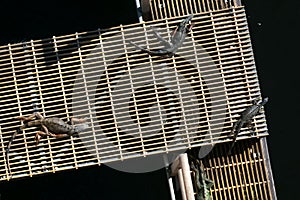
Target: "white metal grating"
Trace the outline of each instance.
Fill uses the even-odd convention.
[[[36,111],[40,112],[46,117],[59,117],[65,120],[75,117],[87,118],[90,128],[76,137],[61,139],[44,138],[36,148],[33,137],[37,128],[28,128],[16,137],[10,150],[10,165],[14,178],[74,168],[175,151],[200,146],[231,141],[229,135],[232,125],[237,119],[239,113],[255,99],[260,97],[260,93],[247,25],[243,7],[232,7],[215,11],[197,14],[193,18],[194,27],[175,57],[169,58],[152,57],[137,50],[127,41],[131,40],[138,44],[151,49],[158,48],[158,43],[151,32],[151,26],[156,27],[166,38],[182,18],[173,18],[117,27],[109,29],[78,33],[41,40],[37,40],[16,44],[11,44],[0,47],[0,75],[1,101],[0,114],[1,149],[5,153],[5,148],[12,134],[22,124],[13,118],[22,115],[29,115]],[[255,119],[256,136],[266,136],[267,132],[264,115],[260,114]],[[4,153],[0,155],[0,180],[9,179]],[[246,127],[240,134],[239,139],[253,137]]]
[[[264,151],[262,148],[262,143],[265,142],[265,137],[260,140],[243,140],[238,142],[236,146],[236,150],[233,155],[229,156],[224,153],[228,151],[229,146],[223,145],[217,145],[209,155],[201,161],[209,178],[214,181],[214,185],[211,189],[211,192],[213,199],[266,199],[264,200],[272,199],[276,199],[274,192],[272,175],[270,176],[270,169],[267,163],[269,158],[264,155]]]
[[[268,157],[264,152],[262,145],[266,140],[264,137],[259,140],[255,139],[243,140],[239,141],[236,145],[235,152],[231,155],[227,155],[229,145],[223,143],[218,145],[210,152],[208,156],[202,159],[198,162],[195,162],[195,157],[191,156],[198,152],[198,148],[194,148],[186,154],[181,154],[175,159],[170,168],[172,179],[172,187],[177,189],[173,199],[188,199],[186,200],[201,199],[197,196],[203,192],[199,186],[199,179],[201,184],[202,178],[196,175],[195,167],[191,167],[193,161],[193,165],[198,165],[203,171],[203,178],[210,180],[213,184],[210,188],[210,199],[218,200],[216,199],[262,199],[267,200],[276,199],[274,192],[272,180],[272,176],[270,176],[270,169],[267,163]],[[188,163],[189,159],[190,166]]]
[[[228,157],[228,156],[223,153],[228,151],[227,144],[223,143],[217,146],[220,148],[214,148],[212,152],[202,160],[208,171],[206,172],[212,172],[209,176],[215,182],[212,192],[212,199],[276,199],[276,195],[268,153],[266,142],[265,138],[256,143],[258,148],[262,151],[255,149],[249,140],[243,140],[241,145],[236,145],[235,149],[237,149],[234,155]],[[149,2],[148,7],[144,5],[146,14],[143,14],[146,20],[153,19],[162,19],[166,17],[171,17],[180,16],[191,13],[204,13],[209,12],[212,18],[216,18],[214,13],[210,11],[213,11],[228,8],[237,7],[241,6],[241,0],[205,0],[201,1],[177,0],[172,1],[166,0],[153,0]],[[221,59],[222,55],[218,53],[220,60],[219,64],[222,65]],[[215,37],[216,44],[219,44],[218,37]],[[231,110],[230,101],[228,101],[228,109]],[[217,46],[218,52],[223,49]],[[242,157],[238,155],[250,155]],[[217,24],[213,22],[217,29]],[[214,30],[216,35],[218,32]]]
[[[147,11],[151,13],[151,18],[156,20],[159,19],[182,16],[187,15],[193,13],[204,13],[208,12],[217,11],[233,7],[240,7],[241,5],[241,1],[239,0],[150,0],[148,1],[140,0],[148,3],[144,3],[145,10],[147,13]]]

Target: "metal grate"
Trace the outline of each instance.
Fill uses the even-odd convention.
[[[211,151],[209,155],[201,160],[200,167],[204,172],[200,179],[197,175],[194,167],[190,167],[187,154],[182,154],[172,163],[171,168],[173,178],[174,188],[180,188],[174,195],[174,199],[186,199],[190,200],[197,199],[202,199],[197,196],[203,192],[199,187],[203,180],[202,178],[207,178],[213,184],[210,188],[210,195],[212,200],[225,199],[262,199],[267,200],[276,199],[274,189],[273,181],[268,164],[267,165],[269,157],[264,152],[265,150],[261,147],[264,146],[265,138],[258,140],[257,139],[243,140],[238,142],[232,155],[228,156],[229,145],[225,144],[219,144]],[[189,156],[190,163],[193,159]],[[196,182],[200,180],[201,183]],[[193,154],[191,151],[189,154]],[[190,150],[194,151],[195,149]]]
[[[240,7],[241,5],[240,0],[141,0],[144,18],[148,20],[153,19],[155,20],[173,17],[177,17],[187,15],[193,13],[204,13],[208,12],[217,11],[234,7]]]
[[[13,118],[22,115],[29,115],[39,110],[45,117],[58,117],[68,121],[71,117],[87,118],[90,128],[76,137],[61,139],[44,138],[37,147],[33,138],[38,128],[28,128],[18,135],[12,145],[10,153],[10,167],[15,178],[68,169],[166,153],[189,148],[230,141],[229,135],[233,123],[237,120],[238,114],[260,96],[259,87],[245,14],[243,7],[232,7],[219,10],[196,14],[193,19],[194,26],[193,30],[175,56],[171,58],[152,57],[137,50],[128,42],[129,40],[151,49],[160,47],[151,30],[151,26],[157,28],[166,39],[182,17],[175,17],[136,24],[116,27],[109,29],[78,33],[41,40],[35,40],[0,47],[0,86],[1,90],[0,125],[1,131],[0,180],[8,180],[8,173],[5,157],[5,147],[14,131],[22,124]],[[267,136],[267,130],[264,114],[259,114],[254,121],[256,137]],[[241,131],[239,139],[253,138],[250,131],[246,128]]]
[[[239,142],[235,148],[236,150],[234,155],[228,157],[228,156],[223,153],[228,151],[227,144],[223,143],[218,145],[209,155],[202,160],[208,174],[208,176],[216,183],[212,191],[212,199],[276,199],[276,195],[269,158],[266,141],[266,139],[264,138],[259,141],[255,140],[244,140]],[[205,0],[201,1],[177,0],[173,1],[163,0],[154,0],[145,2],[149,2],[147,9],[149,10],[148,19],[162,19],[166,17],[171,17],[180,16],[191,13],[210,13],[213,17],[217,17],[213,11],[226,9],[226,11],[233,7],[240,8],[241,4],[240,0]],[[217,32],[214,30],[216,34],[215,40],[217,48],[221,49],[218,45],[220,41],[218,39]],[[224,64],[221,60],[220,65]],[[222,54],[217,54],[221,57],[222,57]],[[227,43],[225,40],[223,44]]]
[[[249,139],[251,140],[243,140],[238,142],[235,148],[235,152],[230,156],[225,155],[229,146],[222,144],[217,145],[207,157],[202,160],[202,163],[205,168],[206,173],[209,178],[214,181],[214,185],[211,189],[213,199],[265,199],[263,200],[272,199],[276,199],[274,191],[273,179],[268,165],[269,161],[269,157],[265,155],[265,151],[262,147],[265,139],[255,140]]]

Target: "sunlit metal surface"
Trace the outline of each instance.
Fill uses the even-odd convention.
[[[141,0],[145,3],[144,7],[146,7],[145,11],[148,12],[152,19],[162,19],[168,17],[176,17],[186,15],[193,13],[204,13],[208,12],[217,11],[233,7],[237,7],[241,6],[241,4],[240,0],[152,0],[146,1],[147,0]],[[145,1],[146,3],[147,2],[147,7],[146,5]]]
[[[267,146],[266,137],[259,140],[245,140],[238,142],[234,148],[235,150],[233,155],[229,156],[225,153],[228,152],[228,143],[221,143],[216,146],[208,156],[202,159],[202,164],[206,170],[207,175],[215,182],[214,186],[211,190],[212,195],[212,199],[277,199],[274,184]],[[205,0],[201,1],[179,0],[172,1],[166,0],[150,0],[147,10],[150,10],[146,20],[149,20],[149,14],[152,19],[162,19],[166,17],[173,17],[186,15],[192,13],[214,13],[211,15],[216,16],[215,10],[216,11],[229,8],[242,6],[240,0]],[[216,44],[218,44],[218,40],[216,38]]]
[[[152,49],[161,47],[151,32],[153,26],[161,33],[163,37],[168,38],[175,27],[184,17],[168,16],[169,18],[100,30],[78,33],[46,39],[6,45],[0,47],[0,86],[1,90],[0,125],[1,152],[0,157],[0,180],[5,180],[9,178],[5,155],[5,148],[12,134],[22,124],[14,118],[21,115],[29,115],[39,110],[45,117],[59,117],[66,121],[73,117],[87,118],[90,128],[83,132],[77,137],[61,139],[44,138],[37,147],[34,141],[35,132],[40,128],[28,128],[18,135],[12,145],[10,152],[10,166],[14,178],[23,177],[105,163],[139,157],[145,157],[195,147],[231,141],[230,132],[233,124],[243,109],[252,104],[252,100],[261,97],[244,8],[240,6],[234,5],[196,13],[193,19],[194,27],[175,56],[171,58],[152,57],[135,49],[128,41],[133,41],[139,45]],[[238,140],[268,135],[264,114],[260,114],[254,118],[255,133],[254,137],[247,128],[242,129]]]
[[[210,179],[214,180],[214,186],[211,191],[212,193],[213,199],[262,199],[266,200],[271,199],[276,199],[275,191],[271,169],[269,165],[269,157],[265,155],[264,145],[262,145],[264,138],[260,140],[251,140],[253,139],[239,141],[236,145],[234,153],[230,156],[226,155],[229,145],[224,144],[217,145],[214,149],[202,162],[205,167],[206,173]]]

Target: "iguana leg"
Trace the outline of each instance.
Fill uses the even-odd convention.
[[[166,47],[164,48],[171,48],[172,46],[172,44],[168,41],[163,38],[156,30],[155,31],[153,27],[152,26],[152,30],[157,39]]]

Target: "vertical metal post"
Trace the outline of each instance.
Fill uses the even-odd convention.
[[[173,181],[171,175],[170,177],[169,164],[167,155],[165,155],[163,156],[164,160],[166,173],[168,180],[169,187],[170,191],[170,195],[172,200],[176,200],[175,196],[174,187]]]
[[[180,154],[174,161],[171,167],[171,175],[174,176],[178,176],[180,184],[180,189],[182,194],[182,198],[188,200],[195,200],[194,192],[191,175],[190,168],[188,160],[188,157],[186,153],[182,154]]]
[[[141,3],[140,5],[140,0],[136,0],[137,13],[139,21],[139,22],[143,22],[142,12]]]

